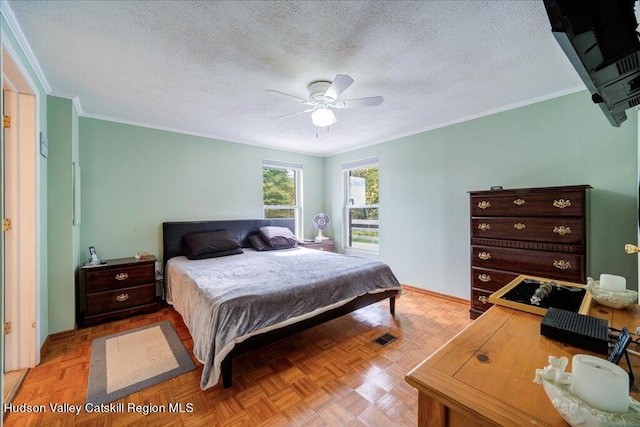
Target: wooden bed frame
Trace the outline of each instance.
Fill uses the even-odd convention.
[[[235,346],[222,362],[221,369],[224,389],[232,386],[232,361],[233,357],[326,322],[376,302],[389,298],[391,315],[395,315],[395,297],[399,294],[396,289],[373,294],[366,294],[356,298],[348,303],[299,322],[261,334],[253,336]],[[269,225],[287,227],[294,232],[294,219],[260,219],[254,220],[191,221],[187,222],[163,222],[163,260],[165,267],[168,260],[173,257],[184,255],[185,245],[183,238],[186,234],[226,229],[235,235],[244,247],[252,247],[248,239],[249,235],[257,233],[260,227]]]

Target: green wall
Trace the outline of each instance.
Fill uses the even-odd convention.
[[[468,299],[470,278],[469,219],[468,191],[488,189],[496,185],[511,188],[590,184],[589,245],[589,261],[588,274],[597,278],[602,272],[626,276],[630,288],[637,289],[637,256],[626,255],[623,250],[624,243],[637,241],[637,112],[628,110],[629,119],[619,128],[612,127],[585,91],[520,108],[330,157],[326,162],[326,205],[333,218],[332,230],[342,244],[343,198],[340,166],[342,162],[379,154],[380,194],[380,259],[389,264],[402,283]]]
[[[48,96],[49,152],[48,178],[49,190],[48,245],[49,261],[48,271],[49,279],[49,334],[73,329],[75,324],[75,294],[76,270],[78,266],[79,240],[79,227],[73,225],[73,181],[72,164],[78,161],[78,116],[71,100]]]
[[[80,259],[88,259],[88,246],[95,246],[99,256],[105,259],[133,256],[137,251],[146,251],[162,258],[162,222],[169,221],[262,218],[262,158],[299,162],[303,163],[303,216],[305,236],[313,236],[312,217],[323,208],[324,180],[324,159],[316,157],[251,146],[100,120],[81,117],[79,121],[80,137],[80,163],[82,167],[82,221],[80,229]]]

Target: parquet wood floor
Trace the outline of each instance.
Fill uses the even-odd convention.
[[[188,350],[192,350],[192,339],[179,314],[171,308],[165,308],[156,313],[114,322],[53,337],[40,365],[29,371],[21,389],[14,400],[14,404],[47,405],[45,413],[10,413],[3,419],[6,426],[212,426],[387,426],[414,426],[417,421],[417,392],[404,381],[405,374],[470,323],[468,305],[409,290],[397,301],[395,318],[391,317],[386,300],[234,359],[233,387],[224,390],[220,384],[203,392],[199,387],[202,365],[193,371],[116,401],[141,405],[160,405],[166,408],[169,403],[192,404],[192,412],[143,414],[134,412],[62,414],[50,412],[49,403],[84,405],[87,386],[92,338],[98,337],[166,320],[171,320]],[[371,341],[386,331],[399,338],[384,348]]]

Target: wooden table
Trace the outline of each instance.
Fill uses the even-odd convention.
[[[477,426],[496,425],[509,426],[536,425],[564,426],[568,425],[554,408],[541,385],[534,383],[535,369],[547,367],[549,354],[559,357],[567,356],[570,362],[566,372],[571,372],[571,357],[577,353],[597,354],[552,340],[540,335],[541,316],[495,305],[436,352],[411,371],[404,379],[419,391],[418,408],[418,426]],[[624,310],[615,310],[595,304],[591,309],[590,315],[607,319],[610,327],[621,329],[624,325],[633,333],[640,324],[640,308],[636,303]],[[640,358],[630,355],[637,381],[630,394],[636,399],[640,399]],[[619,365],[626,370],[626,361],[623,357]],[[639,350],[633,343],[629,349]]]

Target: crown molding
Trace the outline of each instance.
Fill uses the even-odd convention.
[[[0,12],[5,19],[11,31],[15,37],[19,46],[24,54],[35,73],[46,94],[50,94],[52,90],[46,77],[39,63],[14,14],[6,0],[0,0]]]
[[[307,155],[317,157],[325,157],[325,155],[303,150],[296,150],[285,148],[277,147],[270,145],[238,140],[233,140],[223,139],[217,135],[200,132],[195,132],[183,129],[163,126],[141,122],[88,113],[84,113],[80,115],[84,118],[94,119],[135,126],[162,131],[210,139],[226,143],[235,144],[240,144],[258,147],[271,150],[294,153]]]
[[[78,96],[76,96],[72,98],[73,105],[74,105],[79,116],[83,116],[83,110],[81,104],[81,102]]]
[[[84,113],[82,107],[80,99],[77,95],[73,95],[56,91],[53,91],[47,95],[71,100],[79,116],[83,116]]]

